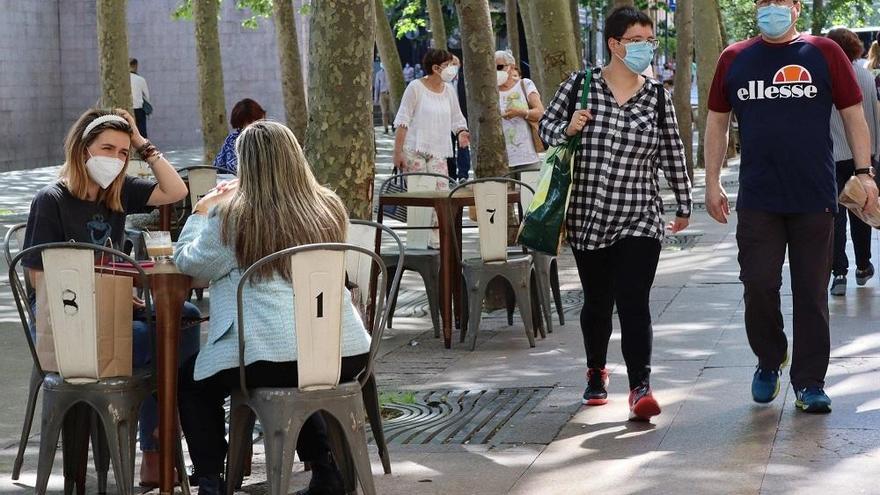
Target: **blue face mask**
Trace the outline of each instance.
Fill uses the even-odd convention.
[[[629,69],[636,74],[640,74],[648,68],[654,56],[654,48],[651,43],[644,41],[639,42],[632,42],[625,45],[626,51],[626,56],[621,59]]]
[[[784,35],[793,24],[791,8],[774,4],[758,8],[757,17],[758,27],[762,34],[772,39],[778,38]]]

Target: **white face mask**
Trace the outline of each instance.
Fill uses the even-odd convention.
[[[445,82],[451,82],[458,74],[459,67],[455,65],[450,65],[443,69],[440,75],[442,80]]]
[[[108,188],[113,181],[123,169],[125,164],[122,160],[113,157],[97,156],[91,156],[85,164],[89,177],[99,185],[103,189]]]
[[[499,86],[503,85],[508,82],[510,76],[508,72],[503,70],[499,71],[496,71],[497,86],[498,85]]]

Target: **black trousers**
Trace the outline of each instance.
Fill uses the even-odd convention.
[[[840,207],[835,217],[834,226],[833,275],[846,275],[849,267],[849,262],[846,253],[847,216],[849,219],[849,227],[852,239],[857,269],[866,269],[870,263],[871,255],[871,227],[862,221],[853,213],[844,207]],[[853,176],[855,168],[854,160],[836,162],[837,192],[841,193],[848,179]]]
[[[752,210],[738,210],[737,241],[739,251],[740,279],[744,285],[745,325],[749,343],[762,368],[776,368],[784,361],[788,344],[783,329],[780,295],[782,280],[781,270],[788,250],[793,298],[793,351],[791,370],[791,382],[794,387],[823,386],[830,355],[830,335],[827,285],[831,270],[834,213],[781,214]]]
[[[179,382],[179,408],[181,424],[195,469],[196,474],[201,477],[223,474],[227,450],[224,402],[231,390],[240,386],[239,368],[227,369],[203,380],[195,381],[193,377],[196,356],[192,356],[180,369]],[[297,362],[286,362],[280,363],[259,361],[245,367],[247,383],[250,388],[269,387],[296,387],[298,382]],[[297,441],[297,451],[301,460],[310,462],[327,458],[329,450],[326,425],[320,414],[314,414],[305,422]],[[341,381],[352,380],[368,363],[368,354],[342,358]]]
[[[145,112],[142,108],[138,108],[134,110],[135,122],[139,132],[143,138],[148,138],[147,127],[147,116]]]
[[[573,250],[585,299],[580,319],[587,359],[588,368],[605,368],[608,346],[612,331],[612,313],[616,303],[621,329],[621,344],[631,390],[649,378],[653,333],[649,302],[651,289],[659,260],[660,244],[658,239],[642,237],[626,237],[608,247],[596,250]]]

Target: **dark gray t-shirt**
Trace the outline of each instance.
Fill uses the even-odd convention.
[[[114,247],[120,249],[123,243],[126,214],[149,212],[153,208],[146,205],[157,183],[155,181],[126,176],[121,193],[123,212],[112,211],[103,203],[78,199],[71,194],[64,184],[60,181],[45,187],[38,192],[32,201],[26,230],[24,248],[47,243],[71,241],[103,245],[111,238]],[[42,269],[42,258],[38,255],[28,256],[21,262],[25,267]]]

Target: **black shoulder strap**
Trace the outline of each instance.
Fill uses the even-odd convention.
[[[570,119],[576,109],[578,90],[582,85],[585,78],[585,71],[578,71],[573,85],[573,91],[568,95],[567,114],[568,118]]]
[[[657,84],[658,100],[657,117],[658,115],[657,127],[660,128],[665,125],[666,115],[666,94],[665,90],[661,84]]]

